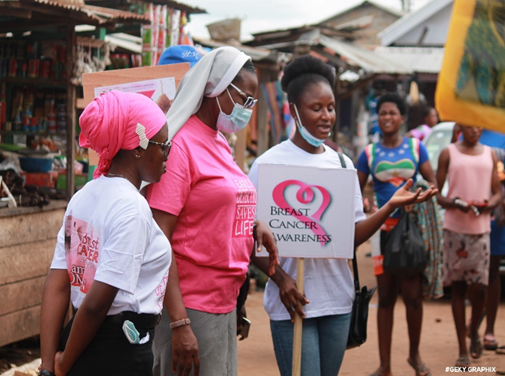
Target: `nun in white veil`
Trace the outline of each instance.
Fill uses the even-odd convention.
[[[278,262],[274,236],[262,221],[255,221],[256,189],[234,161],[226,139],[220,132],[237,132],[247,125],[257,100],[258,79],[250,57],[233,47],[222,47],[208,53],[188,71],[181,82],[171,107],[166,115],[172,147],[165,174],[160,182],[147,187],[146,195],[156,221],[171,242],[174,260],[170,269],[170,278],[166,286],[165,307],[160,326],[154,340],[154,376],[174,375],[237,376],[236,313],[235,308],[239,290],[245,278],[255,238],[259,249],[264,245],[270,253],[270,272],[273,273]]]

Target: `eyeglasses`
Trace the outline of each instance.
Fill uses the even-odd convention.
[[[257,103],[258,99],[256,99],[253,97],[249,96],[236,86],[232,83],[230,83],[230,86],[236,90],[244,99],[245,100],[243,106],[245,108],[253,108],[256,103]]]
[[[165,143],[161,143],[149,140],[149,143],[157,145],[159,145],[161,148],[165,159],[167,159],[169,155],[171,148],[172,144],[171,141],[166,140],[168,141]]]

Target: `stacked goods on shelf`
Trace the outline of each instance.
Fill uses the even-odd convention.
[[[66,94],[61,92],[45,91],[43,89],[35,90],[34,88],[16,87],[13,92],[11,111],[10,119],[6,119],[5,123],[5,131],[22,131],[28,133],[62,133],[66,132],[67,123],[66,100]]]
[[[14,41],[0,41],[0,77],[37,78],[66,78],[67,74],[66,69],[66,46],[52,42]]]

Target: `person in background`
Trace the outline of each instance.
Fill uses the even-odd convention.
[[[439,123],[438,113],[435,108],[431,107],[427,107],[423,112],[424,124],[421,125],[407,133],[406,137],[414,137],[422,141],[430,134],[433,127]]]
[[[435,184],[435,177],[425,147],[418,139],[405,137],[401,135],[400,129],[405,119],[406,105],[403,99],[396,93],[387,93],[380,97],[377,103],[378,120],[382,135],[382,141],[367,146],[360,156],[357,165],[359,182],[362,192],[370,175],[373,179],[376,204],[378,208],[382,208],[391,198],[398,188],[411,179],[415,180],[418,173],[431,184]],[[379,298],[379,304],[377,317],[380,366],[372,375],[377,376],[391,376],[391,350],[394,310],[399,290],[405,303],[410,345],[408,362],[415,370],[417,376],[427,376],[432,373],[422,360],[419,351],[423,312],[422,273],[411,276],[398,276],[384,272],[382,265],[389,232],[395,227],[399,220],[401,214],[398,209],[387,219],[381,228],[380,239],[380,249],[372,251],[372,258],[377,279]]]
[[[39,375],[151,375],[153,362],[152,343],[155,328],[160,317],[171,258],[171,247],[166,237],[153,219],[147,200],[138,191],[142,180],[149,182],[158,182],[165,170],[170,147],[165,115],[152,100],[140,94],[111,91],[102,94],[86,107],[79,120],[81,128],[80,146],[96,150],[100,157],[94,180],[86,184],[69,202],[58,237],[52,264],[44,285],[40,320],[41,360]],[[63,326],[70,302],[77,312],[63,331]]]
[[[489,276],[490,253],[489,239],[491,212],[501,201],[501,189],[496,167],[497,163],[496,154],[487,146],[482,145],[479,141],[483,128],[459,124],[463,139],[451,144],[440,153],[436,178],[441,189],[448,177],[449,190],[446,197],[439,193],[437,198],[440,205],[446,209],[444,220],[444,279],[446,285],[451,285],[452,297],[452,308],[459,348],[459,355],[455,366],[468,366],[470,362],[468,354],[475,359],[481,358],[483,348],[478,329],[485,303],[485,299]],[[466,343],[465,306],[465,295],[469,298],[472,307],[471,322],[469,330],[470,342],[469,352]]]
[[[489,280],[485,307],[486,325],[483,341],[484,348],[487,350],[495,350],[499,347],[495,335],[495,325],[501,292],[501,286],[499,272],[499,268],[501,260],[505,255],[505,212],[503,209],[504,202],[497,208],[491,221],[490,246],[491,251],[489,269]],[[502,200],[505,198],[503,194],[505,189],[505,173],[504,169],[505,157],[505,134],[500,133],[484,129],[479,140],[481,144],[492,147],[497,155],[497,163],[498,177],[501,182],[502,196]]]
[[[264,297],[264,305],[270,317],[270,324],[274,348],[281,376],[292,375],[292,361],[294,322],[295,313],[303,317],[301,376],[333,376],[338,374],[347,344],[354,295],[353,278],[346,259],[305,259],[304,292],[299,292],[295,283],[297,262],[295,258],[281,258],[279,265],[267,284]],[[286,67],[281,82],[282,88],[287,93],[291,113],[298,127],[293,137],[273,147],[259,157],[252,166],[249,175],[254,186],[258,187],[258,170],[260,164],[283,164],[338,169],[342,167],[338,153],[323,143],[329,136],[336,119],[335,98],[333,92],[335,77],[331,67],[318,58],[308,55],[297,58]],[[396,208],[404,205],[423,201],[437,193],[432,187],[422,194],[418,191],[408,192],[413,182],[409,181],[394,194],[389,201],[376,213],[367,219],[363,212],[361,193],[356,184],[355,201],[355,247],[361,244],[373,234]],[[253,255],[253,262],[264,272],[268,272],[269,264],[267,259]],[[353,168],[353,163],[347,156],[343,156],[347,168]],[[303,310],[298,304],[305,305]]]
[[[174,45],[176,46],[171,46],[164,50],[160,57],[158,61],[158,66],[165,65],[175,64],[182,63],[189,63],[191,68],[201,59],[201,55],[193,46],[187,45]],[[167,96],[164,92],[158,99],[157,103],[164,113],[166,114],[170,108],[172,102]]]
[[[246,126],[257,101],[254,96],[257,90],[258,80],[251,58],[233,47],[221,47],[206,54],[182,79],[173,103],[167,115],[173,144],[171,156],[167,164],[167,172],[159,183],[147,186],[147,198],[157,222],[172,243],[176,262],[170,272],[180,274],[180,289],[185,304],[168,305],[154,340],[154,375],[188,374],[195,365],[195,375],[232,376],[237,375],[237,354],[236,305],[240,287],[244,282],[255,239],[259,250],[264,244],[270,252],[270,272],[273,273],[277,261],[275,239],[266,225],[260,221],[255,221],[256,195],[255,188],[234,161],[226,139],[220,132],[237,132]],[[178,357],[173,348],[175,338],[183,338],[186,354]],[[179,294],[179,286],[174,286],[169,279],[166,295]],[[199,366],[195,362],[199,350]]]

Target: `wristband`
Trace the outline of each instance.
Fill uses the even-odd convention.
[[[468,205],[469,204],[461,200],[458,197],[453,200],[453,201],[455,205],[463,207],[467,207]]]
[[[189,325],[191,322],[189,318],[186,318],[170,323],[170,329],[174,329],[179,327]]]
[[[41,369],[38,374],[40,376],[55,376],[57,375],[53,372],[43,369]]]

